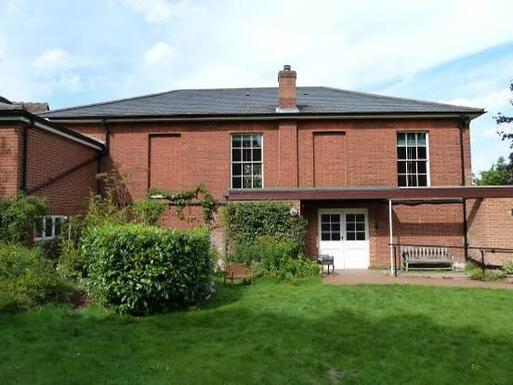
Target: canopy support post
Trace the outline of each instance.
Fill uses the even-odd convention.
[[[393,234],[393,211],[392,200],[390,199],[388,200],[389,222],[389,239],[390,261],[390,271],[393,276],[394,274],[394,255]]]

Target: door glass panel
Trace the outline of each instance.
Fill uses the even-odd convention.
[[[321,214],[321,241],[340,241],[341,237],[340,214]]]
[[[346,239],[349,241],[362,240],[366,240],[366,230],[365,232],[366,219],[364,214],[346,214]]]

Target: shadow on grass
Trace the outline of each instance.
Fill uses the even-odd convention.
[[[357,310],[342,306],[332,306],[327,302],[301,301],[302,290],[269,285],[263,290],[243,287],[220,289],[212,303],[200,310],[168,314],[145,318],[109,315],[94,306],[78,313],[61,307],[49,307],[16,316],[0,317],[0,383],[5,384],[227,384],[437,384],[509,384],[513,375],[512,330],[509,325],[490,325],[493,331],[444,324],[435,316],[404,312],[400,315],[389,313],[386,293],[382,293],[383,306],[373,309],[364,307],[366,290],[352,289],[351,294],[361,296],[362,308]],[[333,292],[341,293],[341,300],[354,301],[341,289],[325,291],[330,299]]]

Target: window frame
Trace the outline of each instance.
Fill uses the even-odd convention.
[[[68,217],[63,215],[46,215],[41,217],[42,223],[42,227],[41,236],[36,236],[36,230],[34,227],[34,234],[33,241],[45,241],[55,239],[59,234],[55,235],[56,229],[56,219],[62,219],[61,226],[67,221]],[[52,224],[51,234],[48,237],[46,234],[46,222],[47,218],[51,218]],[[61,228],[61,235],[62,233],[62,227]]]
[[[430,150],[429,131],[425,130],[408,130],[406,131],[396,131],[395,143],[396,157],[395,167],[396,171],[396,183],[399,188],[410,188],[429,187],[431,186],[430,167]],[[401,161],[408,162],[408,160],[402,159],[400,160],[398,154],[398,148],[400,147],[398,144],[398,138],[399,134],[425,134],[426,142],[425,149],[426,147],[426,157],[424,161],[426,162],[426,185],[421,185],[409,186],[407,175],[406,180],[407,185],[403,186],[399,185],[399,176],[404,174],[399,172],[398,167],[399,162]],[[417,158],[412,161],[419,162],[418,154]],[[418,169],[416,175],[418,181]],[[418,145],[414,146],[417,150]],[[417,142],[417,136],[416,139]],[[408,175],[408,173],[405,174]]]
[[[230,166],[229,164],[230,172],[230,189],[235,190],[257,190],[264,189],[264,134],[261,132],[231,132],[229,136],[230,146]],[[261,139],[261,145],[260,149],[261,153],[261,160],[258,162],[251,161],[249,162],[244,162],[241,157],[241,161],[236,163],[241,164],[241,169],[244,163],[251,163],[249,164],[260,163],[261,165],[261,187],[244,188],[243,174],[242,173],[241,187],[233,187],[233,177],[234,179],[233,170],[234,161],[233,158],[233,136],[242,136],[246,135],[259,135]],[[251,176],[253,180],[255,175],[253,173]],[[240,172],[243,172],[242,168]],[[243,149],[243,147],[240,148]]]

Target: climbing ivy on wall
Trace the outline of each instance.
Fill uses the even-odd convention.
[[[214,218],[214,213],[218,205],[218,203],[203,184],[199,184],[196,189],[176,192],[169,192],[165,190],[153,188],[149,190],[149,196],[152,198],[156,198],[166,200],[168,205],[176,207],[179,218],[185,219],[183,212],[184,208],[194,206],[203,208],[203,217],[206,224],[211,224]]]

